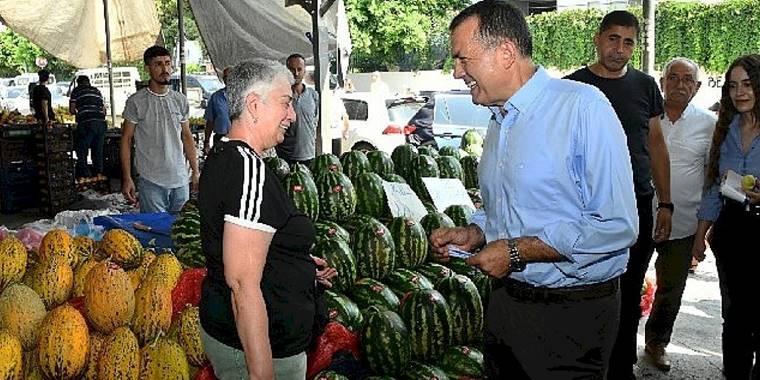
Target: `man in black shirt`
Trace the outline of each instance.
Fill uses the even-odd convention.
[[[103,96],[98,89],[90,85],[90,79],[86,76],[82,75],[77,78],[77,87],[71,92],[69,107],[70,113],[76,116],[77,127],[76,132],[76,146],[77,162],[76,169],[77,177],[89,177],[93,175],[87,166],[87,158],[88,150],[92,149],[92,158],[94,174],[99,176],[103,174],[103,151],[104,139],[107,126],[105,119],[106,113]]]
[[[632,246],[626,272],[621,280],[621,320],[617,339],[610,362],[609,379],[633,379],[633,364],[637,361],[636,338],[640,315],[640,292],[646,271],[654,249],[655,242],[666,241],[670,233],[673,208],[670,197],[669,159],[659,120],[663,110],[663,100],[655,80],[646,74],[628,65],[640,31],[638,21],[634,15],[625,11],[614,11],[605,16],[594,39],[598,61],[571,74],[566,78],[594,85],[604,93],[612,105],[624,129],[631,158],[639,219],[639,234],[637,242]],[[652,200],[656,188],[659,202],[653,237]]]
[[[50,72],[43,69],[38,72],[39,81],[32,91],[32,105],[34,112],[34,116],[41,125],[46,125],[54,123],[55,117],[52,105],[52,97],[50,92],[46,85],[50,76]]]

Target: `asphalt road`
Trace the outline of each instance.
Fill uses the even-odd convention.
[[[700,264],[694,274],[689,275],[679,314],[676,321],[670,345],[667,349],[673,363],[670,372],[662,372],[652,365],[644,352],[644,327],[647,317],[641,318],[638,339],[639,359],[635,373],[638,379],[656,380],[705,379],[724,379],[722,372],[721,334],[722,330],[721,303],[715,259],[711,252],[708,252],[706,260]],[[647,276],[655,278],[654,265],[656,254],[652,259]]]

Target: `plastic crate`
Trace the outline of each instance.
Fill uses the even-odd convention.
[[[30,137],[34,135],[35,131],[38,127],[38,124],[5,124],[0,127],[0,138],[13,138]]]
[[[33,152],[34,154],[33,146],[29,138],[0,138],[0,167],[7,167],[15,164],[31,162],[33,159]]]
[[[29,163],[14,163],[0,168],[0,185],[6,185],[33,184],[37,179],[38,174],[34,166]]]
[[[40,213],[51,217],[61,211],[67,210],[70,205],[77,201],[78,195],[72,190],[71,192],[64,194],[59,194],[52,198],[45,195],[40,195],[40,204],[39,202]]]
[[[73,130],[70,124],[55,124],[52,126],[38,129],[35,133],[35,138],[38,156],[43,156],[48,153],[69,152],[73,151]]]

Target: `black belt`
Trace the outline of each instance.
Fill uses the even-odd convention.
[[[604,282],[594,284],[571,287],[558,288],[536,287],[525,283],[508,278],[501,281],[509,295],[519,300],[537,302],[543,302],[550,303],[566,301],[578,301],[596,299],[606,297],[617,293],[619,289],[619,279],[615,278]]]

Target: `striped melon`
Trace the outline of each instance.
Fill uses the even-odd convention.
[[[171,289],[158,282],[143,282],[134,294],[135,302],[135,307],[133,317],[131,323],[131,327],[137,338],[141,346],[151,342],[161,334],[167,332],[171,325],[172,308]]]
[[[343,168],[343,172],[347,177],[353,181],[356,179],[359,174],[365,173],[371,171],[369,162],[364,152],[357,150],[352,150],[344,153],[341,157],[341,163]]]
[[[72,293],[72,298],[75,298],[84,296],[84,290],[88,285],[86,281],[87,276],[90,270],[99,263],[93,258],[89,258],[79,264],[74,273],[74,283]]]
[[[332,239],[344,241],[346,243],[350,243],[350,236],[348,232],[342,227],[335,223],[330,221],[323,220],[315,223],[315,232],[317,241],[328,239],[332,240]]]
[[[339,293],[327,290],[325,293],[325,301],[328,317],[330,321],[339,323],[352,331],[360,331],[363,323],[363,316],[356,303],[344,295]]]
[[[292,164],[290,168],[290,173],[302,173],[307,175],[311,178],[313,179],[313,175],[311,171],[307,165],[296,162],[296,163]]]
[[[444,371],[437,367],[428,364],[424,364],[420,362],[412,361],[400,378],[402,380],[449,380],[449,378]]]
[[[37,341],[39,328],[47,312],[44,304],[39,295],[30,288],[22,284],[12,284],[4,290],[0,296],[0,328],[4,329],[18,337],[23,348],[26,351],[32,350],[35,346]]]
[[[101,360],[101,353],[107,337],[96,332],[90,330],[90,345],[86,368],[83,377],[86,380],[98,380],[98,365]]]
[[[329,267],[334,268],[338,271],[338,275],[332,279],[333,289],[340,292],[347,292],[352,287],[357,275],[357,267],[356,260],[347,243],[340,240],[332,240],[322,239],[315,244],[313,250],[314,255],[325,259]]]
[[[418,272],[422,274],[432,282],[436,286],[443,279],[450,277],[454,275],[453,271],[447,267],[437,263],[428,262],[414,269]]]
[[[38,361],[42,375],[49,379],[76,379],[83,373],[86,367],[89,348],[89,334],[85,320],[79,312],[67,303],[54,309],[46,316],[41,325],[40,329],[37,349],[38,353]]]
[[[117,380],[121,379],[130,380],[138,380],[140,373],[140,353],[137,339],[130,329],[126,327],[119,327],[106,337],[101,349],[99,362],[97,366],[97,375],[99,380]]]
[[[459,205],[451,205],[444,210],[444,214],[450,217],[455,226],[459,227],[463,227],[468,225],[468,221],[472,215],[473,211],[469,206]]]
[[[75,269],[83,262],[92,257],[94,253],[96,244],[94,240],[86,236],[76,236],[73,240],[73,254],[76,262],[73,267]]]
[[[438,166],[434,158],[430,156],[420,154],[417,158],[410,170],[409,178],[406,178],[411,188],[418,196],[421,200],[430,201],[432,200],[423,181],[422,178],[431,177],[438,178],[440,173]]]
[[[278,178],[281,182],[290,172],[290,167],[284,159],[277,157],[266,157],[262,160],[265,162],[266,167],[270,169]]]
[[[340,159],[336,156],[329,153],[325,153],[320,155],[315,158],[312,164],[312,171],[315,177],[320,175],[322,173],[330,171],[331,172],[342,172],[343,170],[342,165]]]
[[[319,196],[316,185],[311,176],[304,171],[305,166],[296,164],[299,167],[299,171],[290,173],[283,179],[282,184],[286,192],[292,200],[296,208],[315,222],[319,216]]]
[[[161,337],[154,342],[143,347],[140,351],[140,380],[162,380],[166,379],[189,380],[189,367],[185,353],[179,345],[179,344],[166,338]]]
[[[440,367],[449,377],[454,379],[469,378],[483,378],[485,374],[485,367],[483,354],[478,350],[472,347],[466,346],[456,346],[448,349],[444,354],[440,362]]]
[[[427,236],[424,230],[420,224],[412,219],[404,217],[397,217],[389,222],[388,227],[394,240],[394,244],[396,249],[395,262],[395,267],[414,268],[424,263],[427,256],[428,248]]]
[[[478,170],[479,160],[477,156],[465,156],[460,159],[460,163],[462,167],[464,178],[464,185],[466,189],[475,188],[479,188]]]
[[[393,161],[396,173],[398,174],[408,181],[409,181],[411,172],[410,171],[414,164],[419,154],[417,148],[410,144],[396,146],[391,155],[392,161]]]
[[[462,167],[458,159],[454,157],[448,156],[442,156],[437,159],[436,162],[438,165],[440,174],[440,178],[446,178],[459,179],[464,185],[464,175]]]
[[[430,145],[422,145],[417,148],[419,154],[428,156],[434,159],[436,159],[440,157],[438,150],[434,147]]]
[[[363,331],[362,348],[369,367],[374,373],[393,374],[400,374],[406,367],[411,359],[411,348],[409,332],[402,319],[392,310],[382,310],[372,306],[365,311],[366,317],[365,327]]]
[[[357,198],[354,186],[348,178],[343,173],[327,171],[321,174],[315,179],[319,196],[319,201],[320,219],[341,222],[351,217],[354,213],[356,206]]]
[[[359,222],[355,230],[352,235],[351,247],[357,261],[357,272],[360,277],[367,277],[377,279],[382,279],[395,268],[395,246],[390,231],[380,222],[369,217],[365,222]]]
[[[112,229],[105,233],[99,245],[99,256],[106,258],[111,258],[111,260],[125,269],[131,269],[140,265],[143,253],[143,247],[137,239],[127,231],[120,229]]]
[[[407,182],[403,177],[399,175],[394,173],[395,174],[389,174],[385,176],[383,176],[383,179],[389,182],[402,183],[406,184]]]
[[[357,200],[356,213],[378,218],[389,212],[382,178],[374,173],[368,172],[359,174],[352,180],[357,194]]]
[[[452,337],[451,313],[444,297],[437,290],[420,290],[409,293],[400,307],[399,313],[410,330],[413,357],[427,360],[439,357],[451,343]]]
[[[86,280],[88,284],[84,291],[85,309],[88,320],[96,330],[104,334],[109,334],[118,327],[128,326],[133,316],[135,308],[135,297],[130,279],[123,269],[107,261],[102,261],[91,269]]]
[[[175,255],[169,252],[165,252],[157,255],[150,265],[142,281],[143,284],[147,282],[156,282],[169,289],[173,289],[175,286],[182,272],[182,267]]]
[[[395,174],[395,169],[394,164],[390,156],[386,153],[382,151],[378,150],[366,152],[366,156],[368,160],[371,171],[375,173],[384,178],[390,175]]]
[[[0,329],[0,359],[0,379],[15,380],[21,380],[22,378],[24,366],[23,361],[23,352],[21,343],[17,336],[6,330]]]
[[[179,250],[196,241],[200,241],[200,233],[201,229],[200,218],[200,213],[195,200],[188,200],[183,206],[171,227],[171,237],[175,248]]]
[[[205,354],[200,334],[200,328],[199,311],[198,307],[188,306],[181,313],[178,320],[178,333],[177,340],[179,344],[185,352],[188,360],[191,365],[198,367],[204,366],[208,361]]]
[[[38,259],[44,259],[53,256],[62,256],[72,268],[76,265],[78,261],[75,255],[74,248],[74,241],[70,234],[64,230],[60,229],[55,229],[46,233],[40,243],[38,250]]]
[[[399,268],[385,277],[384,281],[399,298],[402,299],[410,292],[424,289],[431,290],[434,288],[433,283],[421,274],[412,270],[403,268]]]
[[[445,297],[451,312],[451,320],[453,327],[453,343],[458,344],[477,343],[481,341],[483,335],[484,317],[484,311],[480,295],[476,286],[468,277],[459,274],[442,280],[437,284],[436,289]]]
[[[439,149],[438,153],[439,153],[441,157],[448,156],[454,157],[455,159],[459,160],[462,156],[460,152],[456,147],[450,146],[444,146]]]
[[[9,235],[0,242],[0,292],[2,292],[9,284],[20,281],[23,277],[25,273],[27,265],[27,250],[21,241],[14,236]]]
[[[394,311],[398,309],[400,302],[398,298],[389,287],[379,281],[369,278],[362,278],[357,281],[351,291],[351,296],[362,311],[371,306],[375,306],[383,310],[390,310]]]
[[[141,263],[139,267],[126,271],[134,290],[136,290],[140,286],[154,260],[157,258],[153,250],[146,250],[143,255]]]
[[[69,299],[73,286],[73,271],[64,257],[53,255],[43,259],[33,266],[25,275],[24,282],[39,295],[48,310],[63,303]]]

